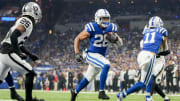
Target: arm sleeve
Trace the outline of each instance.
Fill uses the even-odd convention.
[[[16,28],[10,37],[11,42],[13,49],[14,52],[16,53],[20,53],[20,51],[18,43],[18,37],[21,36],[21,32],[18,30]]]

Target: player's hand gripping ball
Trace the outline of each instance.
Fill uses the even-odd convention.
[[[117,37],[116,33],[112,32],[109,32],[107,35],[107,40],[112,43],[116,43],[118,40],[118,35]]]

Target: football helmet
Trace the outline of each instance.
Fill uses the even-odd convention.
[[[110,16],[111,18],[109,11],[108,13],[107,9],[98,9],[95,14],[95,22],[99,25],[100,25],[105,28],[109,25],[110,22]],[[109,20],[107,21],[103,21],[103,18],[108,18]]]
[[[164,23],[163,22],[159,16],[153,16],[155,17],[151,17],[149,21],[149,25],[147,26],[152,27],[163,27]]]
[[[36,23],[40,22],[42,17],[42,13],[40,8],[38,4],[34,2],[29,2],[25,4],[24,5],[22,9],[22,15],[26,15],[30,16],[34,18],[35,22]]]

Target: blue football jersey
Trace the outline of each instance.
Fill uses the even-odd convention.
[[[103,29],[99,27],[99,25],[95,22],[91,22],[85,25],[85,30],[90,34],[90,38],[89,40],[90,44],[88,49],[87,52],[98,53],[103,55],[104,57],[106,54],[108,45],[108,41],[106,37],[107,37],[108,32],[117,32],[117,26],[115,24],[111,23],[106,27],[108,28]]]
[[[144,35],[143,42],[143,46],[142,50],[144,50],[156,53],[157,54],[159,50],[163,40],[163,36],[167,37],[168,35],[168,33],[166,29],[161,27],[156,27],[158,28],[154,28],[152,29],[148,28],[144,29],[143,33]]]

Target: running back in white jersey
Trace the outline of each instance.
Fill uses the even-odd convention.
[[[18,19],[15,24],[11,27],[3,41],[1,42],[1,46],[4,42],[5,43],[11,44],[10,36],[11,36],[13,31],[20,25],[24,26],[25,30],[25,33],[24,31],[20,37],[18,37],[18,44],[24,43],[26,39],[30,36],[31,33],[33,28],[33,24],[31,20],[27,17],[22,17]]]

